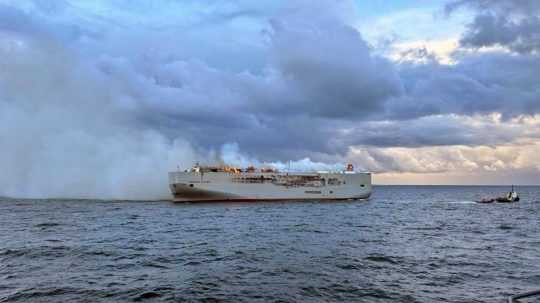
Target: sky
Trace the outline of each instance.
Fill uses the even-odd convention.
[[[432,0],[408,1],[320,0],[316,1],[126,0],[0,0],[0,196],[34,197],[133,198],[156,198],[166,196],[167,171],[190,167],[194,162],[285,166],[288,160],[295,169],[338,169],[352,162],[358,170],[373,171],[376,184],[540,184],[540,2],[535,0]]]

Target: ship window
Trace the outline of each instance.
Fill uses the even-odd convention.
[[[334,186],[341,185],[342,183],[340,180],[336,178],[329,178],[328,181],[328,185]],[[346,183],[344,182],[343,182],[344,185]]]

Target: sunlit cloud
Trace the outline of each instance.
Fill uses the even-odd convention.
[[[459,42],[457,38],[454,39],[436,40],[429,41],[424,40],[396,43],[392,45],[392,49],[389,55],[392,60],[400,62],[405,61],[412,61],[416,63],[426,63],[430,60],[435,60],[442,64],[451,64],[456,62],[452,57],[452,54],[459,48]]]

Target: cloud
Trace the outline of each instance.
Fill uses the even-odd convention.
[[[344,24],[330,22],[316,25],[291,25],[278,19],[272,23],[273,32],[271,36],[272,52],[276,63],[274,68],[278,69],[291,91],[298,92],[279,106],[283,110],[320,117],[337,118],[352,117],[365,117],[382,109],[386,100],[390,97],[400,93],[400,82],[392,66],[384,59],[372,55],[368,46],[357,31],[351,27]]]
[[[507,173],[528,172],[540,177],[540,167],[530,164],[531,160],[538,164],[538,155],[537,151],[540,146],[536,141],[530,144],[498,146],[467,146],[457,145],[442,147],[428,147],[409,149],[411,148],[396,147],[379,149],[363,148],[352,148],[347,157],[352,161],[361,161],[361,159],[368,159],[366,168],[374,172],[411,173],[486,173],[497,172],[501,174]]]
[[[500,13],[506,13],[527,14],[534,13],[540,11],[540,2],[533,0],[454,0],[448,2],[445,7],[446,13],[452,13],[457,9],[464,6],[479,10],[491,10]]]
[[[540,49],[540,3],[533,0],[501,0],[497,1],[491,0],[462,0],[449,3],[446,7],[447,12],[451,12],[462,6],[470,7],[478,12],[473,21],[468,25],[468,29],[463,36],[461,40],[461,44],[468,47],[489,47],[497,45],[506,47],[513,51],[520,53],[537,53]]]
[[[394,61],[401,62],[429,63],[436,62],[447,65],[455,63],[452,57],[453,53],[457,50],[459,44],[456,39],[446,39],[442,40],[420,40],[409,42],[397,42],[392,45],[392,51],[388,54]]]
[[[404,82],[405,93],[403,98],[398,98],[389,103],[389,115],[400,116],[406,118],[437,114],[453,113],[469,115],[479,113],[501,112],[505,117],[515,116],[526,113],[533,114],[539,112],[540,108],[538,87],[534,79],[539,76],[540,60],[534,55],[513,56],[506,53],[474,53],[463,55],[456,64],[448,66],[432,63],[420,65],[416,64],[405,64],[401,65],[400,75]]]

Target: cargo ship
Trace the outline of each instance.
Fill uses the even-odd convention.
[[[169,185],[174,202],[236,201],[240,202],[259,201],[313,200],[347,200],[366,199],[370,197],[372,189],[371,180],[371,174],[367,172],[355,172],[352,164],[348,165],[346,170],[342,171],[285,172],[281,172],[273,168],[264,168],[258,169],[251,167],[244,169],[228,166],[201,166],[197,164],[189,170],[169,172]]]

